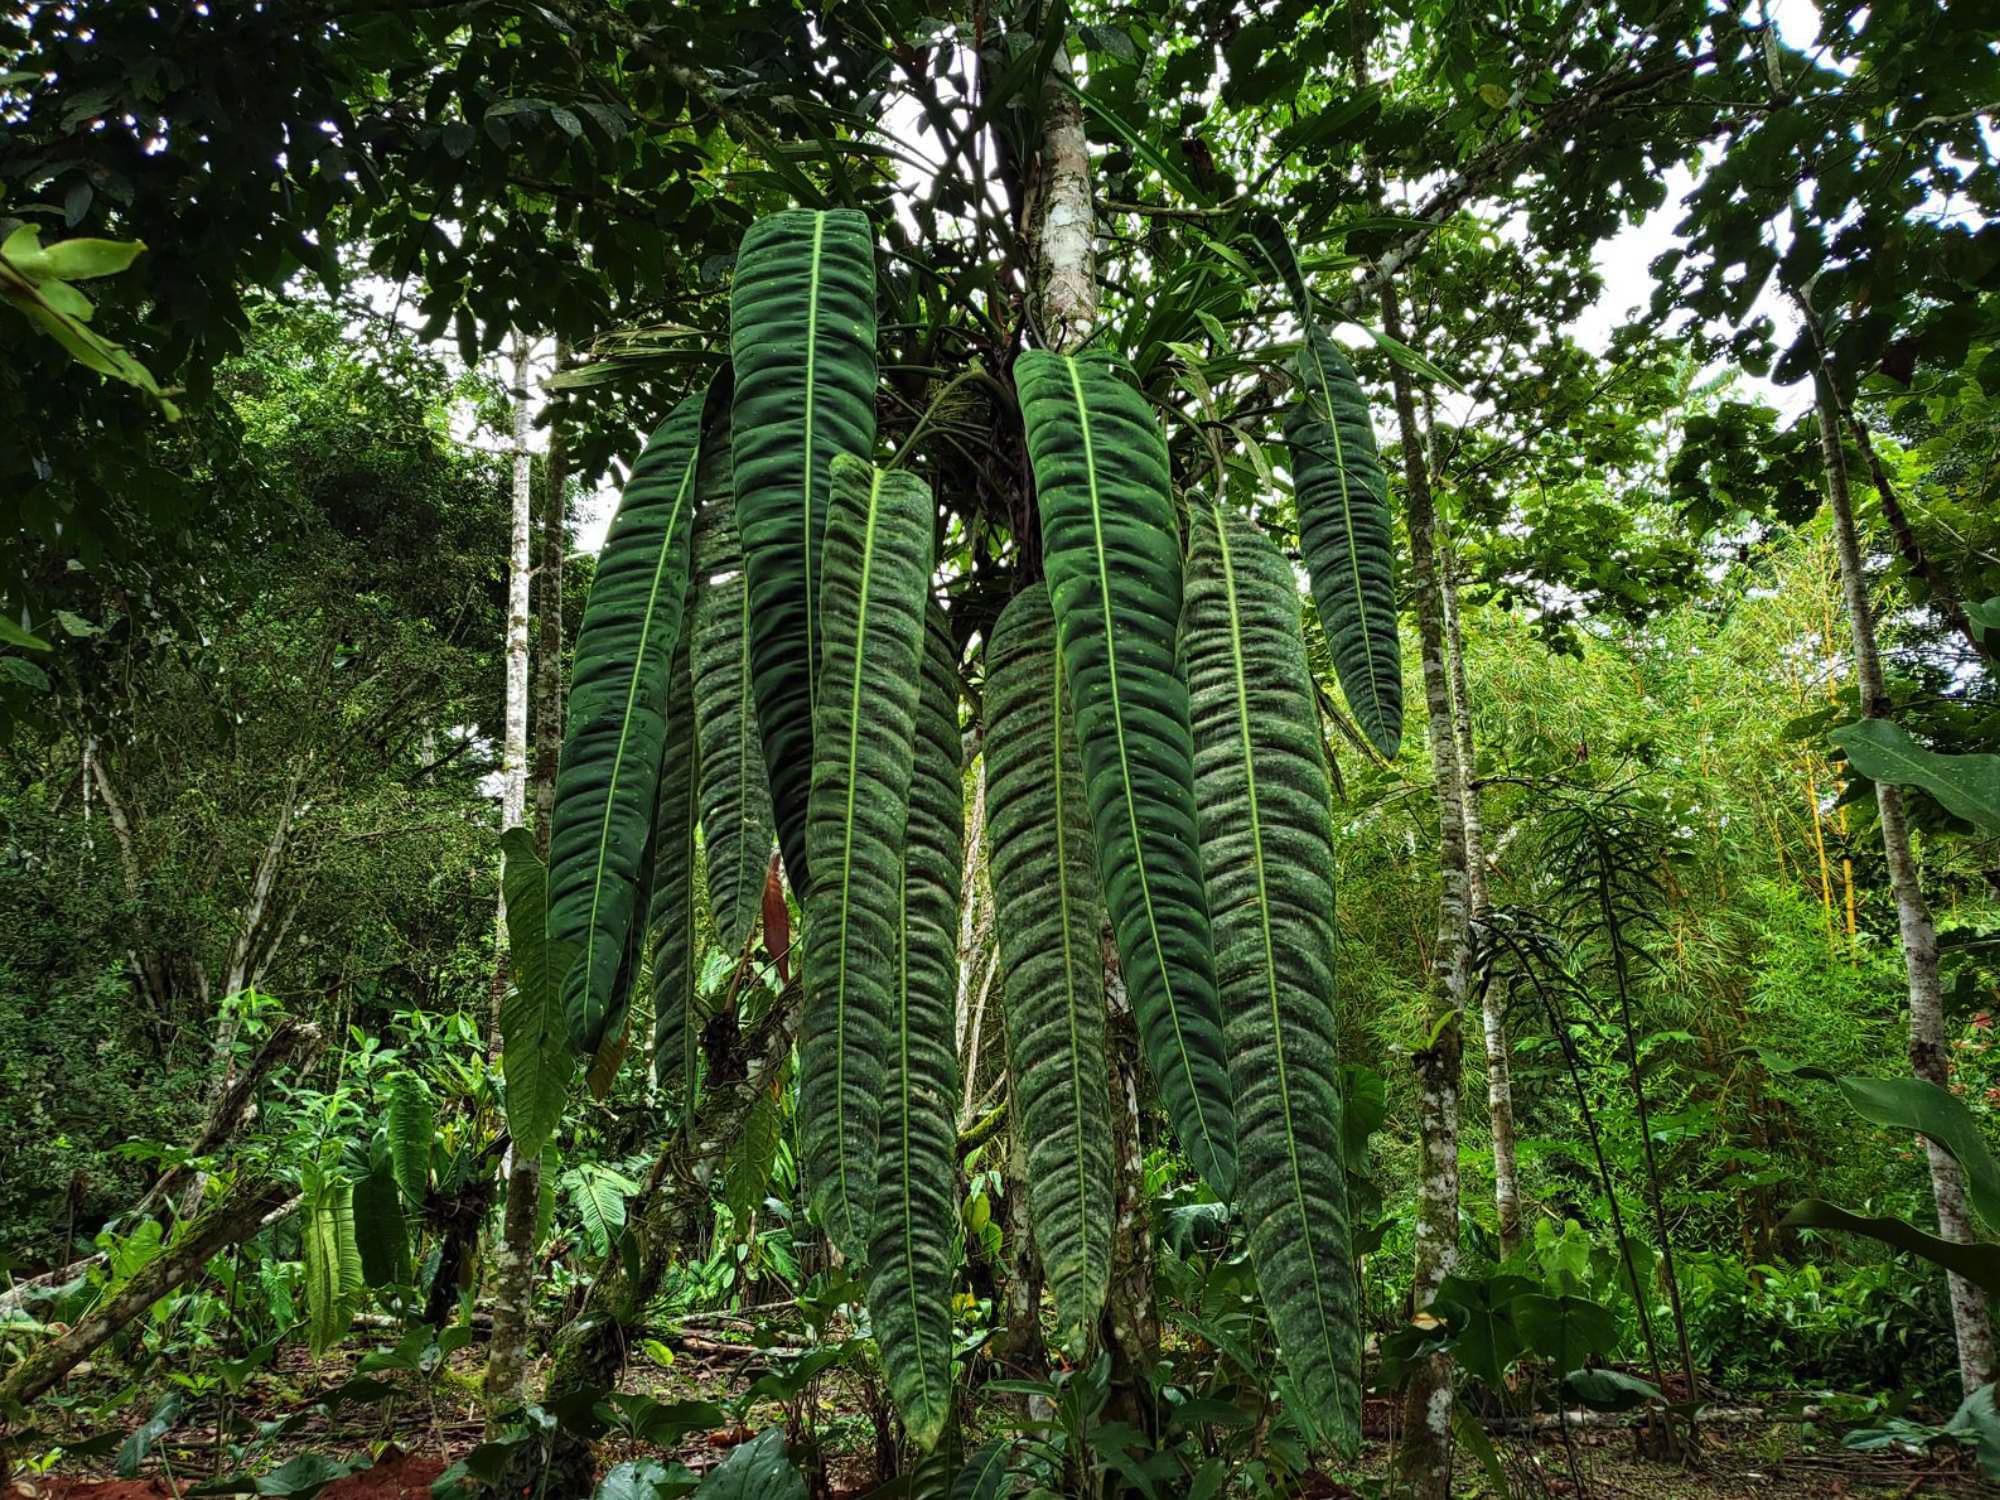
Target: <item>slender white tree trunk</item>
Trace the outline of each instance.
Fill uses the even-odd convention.
[[[518,331],[512,338],[512,518],[509,558],[509,597],[506,643],[506,690],[501,773],[502,828],[521,826],[525,819],[530,603],[530,581],[533,565],[532,454],[530,448],[529,343]]]
[[[560,419],[550,424],[544,472],[544,494],[540,522],[540,556],[535,572],[534,604],[539,625],[534,674],[535,754],[532,779],[536,840],[539,852],[546,860],[552,817],[556,774],[564,728],[564,696],[562,674],[563,630],[563,573],[566,556],[568,459],[566,435]],[[559,373],[569,365],[572,351],[567,339],[555,341],[555,369]]]
[[[1447,625],[1447,645],[1453,694],[1457,750],[1463,782],[1463,812],[1469,917],[1476,921],[1489,911],[1487,858],[1476,768],[1455,550],[1448,545],[1443,551],[1441,580]],[[1521,1241],[1521,1214],[1518,1181],[1516,1131],[1511,1090],[1511,1063],[1505,1024],[1504,994],[1496,987],[1488,986],[1481,999],[1496,1212],[1502,1253],[1511,1253]]]
[[[1909,1055],[1913,1074],[1940,1087],[1949,1086],[1936,930],[1921,888],[1905,805],[1899,787],[1878,782],[1876,792],[1883,845],[1905,958],[1909,1004]],[[1891,715],[1854,517],[1851,491],[1841,440],[1837,401],[1828,375],[1816,373],[1817,412],[1843,590],[1851,627],[1861,709],[1865,717],[1888,719]],[[1985,1296],[1977,1286],[1957,1276],[1948,1277],[1963,1388],[1968,1395],[1994,1377],[1995,1349]],[[1955,1159],[1933,1144],[1926,1143],[1940,1236],[1961,1243],[1975,1240],[1963,1175]]]
[[[484,1388],[489,1429],[525,1402],[541,1183],[540,1159],[520,1159],[509,1149],[503,1167],[507,1190],[501,1233],[494,1249],[493,1325]],[[529,667],[529,582],[534,560],[528,342],[518,331],[513,337],[513,509],[510,551],[510,607],[507,638],[507,692],[502,796],[504,828],[522,825],[527,817],[527,739]],[[562,476],[552,471],[546,478],[559,491],[547,500],[542,519],[543,546],[541,658],[536,676],[538,729],[536,780],[538,823],[551,799],[556,756],[547,742],[559,695]],[[504,949],[496,964],[494,987],[495,1020],[488,1050],[499,1050],[498,1006],[507,986]],[[560,435],[551,431],[552,465],[560,453]],[[504,893],[500,901],[501,943],[506,942]]]
[[[1435,1042],[1416,1056],[1422,1148],[1415,1229],[1413,1311],[1424,1312],[1457,1264],[1459,1195],[1458,1154],[1462,1043],[1458,1026],[1470,989],[1469,898],[1465,802],[1447,661],[1444,592],[1439,582],[1433,494],[1410,381],[1399,365],[1392,372],[1405,479],[1406,520],[1412,556],[1411,579],[1419,625],[1428,732],[1439,806],[1441,886],[1437,935],[1426,1015]],[[1451,1477],[1454,1397],[1450,1361],[1440,1355],[1420,1364],[1412,1373],[1405,1397],[1403,1436],[1394,1464],[1404,1492],[1423,1500],[1448,1500]],[[1394,285],[1384,280],[1381,292],[1384,330],[1399,340],[1405,335]]]

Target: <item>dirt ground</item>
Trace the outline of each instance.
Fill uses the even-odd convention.
[[[1667,1464],[1642,1457],[1630,1428],[1599,1427],[1497,1441],[1512,1497],[1574,1497],[1578,1500],[1908,1500],[1915,1496],[1998,1496],[1958,1454],[1856,1453],[1841,1449],[1838,1430],[1792,1423],[1720,1418],[1704,1428],[1702,1454],[1693,1465]],[[329,1484],[323,1500],[427,1500],[432,1479],[481,1439],[475,1351],[468,1350],[426,1387],[383,1408],[349,1408],[299,1430],[268,1463],[302,1452],[375,1455],[374,1467]],[[871,1463],[872,1435],[850,1394],[832,1385],[824,1392],[819,1429],[835,1500],[858,1500],[877,1486]],[[663,1400],[725,1397],[742,1386],[744,1350],[707,1343],[698,1351],[684,1349],[670,1372],[636,1362],[625,1384]],[[113,1481],[103,1460],[60,1475],[18,1476],[0,1491],[0,1500],[176,1500],[181,1493],[162,1478]],[[312,1359],[287,1349],[243,1401],[244,1415],[267,1419],[296,1409],[307,1395],[351,1374],[351,1358]],[[1370,1400],[1364,1424],[1368,1439],[1357,1464],[1308,1482],[1300,1500],[1347,1500],[1380,1489],[1394,1434],[1394,1405]],[[197,1431],[167,1436],[160,1447],[186,1489],[212,1474],[213,1457]],[[739,1434],[695,1434],[678,1458],[699,1472],[719,1461]],[[1496,1500],[1497,1493],[1475,1459],[1462,1453],[1456,1493],[1468,1500]],[[599,1448],[601,1469],[643,1452],[613,1438]],[[779,1415],[774,1407],[752,1413],[753,1429]]]
[[[431,1484],[447,1465],[440,1459],[391,1452],[370,1469],[335,1481],[320,1492],[321,1500],[428,1500]],[[164,1480],[106,1481],[49,1477],[17,1480],[11,1493],[23,1500],[175,1500],[179,1493]]]
[[[1887,1500],[1921,1496],[1989,1496],[2000,1488],[1985,1485],[1967,1468],[1915,1458],[1844,1453],[1818,1455],[1793,1454],[1768,1460],[1734,1447],[1711,1451],[1698,1468],[1680,1468],[1636,1459],[1629,1450],[1591,1449],[1578,1454],[1579,1490],[1559,1445],[1541,1442],[1531,1455],[1513,1457],[1509,1485],[1514,1496],[1601,1497],[1605,1500]],[[445,1467],[445,1459],[391,1452],[373,1468],[335,1482],[321,1492],[323,1500],[427,1500],[430,1484]],[[173,1500],[181,1493],[162,1479],[115,1481],[47,1476],[17,1479],[9,1494],[22,1500]],[[1364,1492],[1330,1477],[1307,1488],[1309,1500],[1346,1500]],[[1466,1474],[1456,1492],[1471,1500],[1490,1500],[1494,1493],[1483,1477]],[[1388,1450],[1374,1445],[1363,1455],[1362,1470],[1379,1470]],[[870,1486],[836,1491],[841,1500],[854,1500]]]

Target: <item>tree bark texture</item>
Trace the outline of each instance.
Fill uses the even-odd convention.
[[[1454,547],[1447,545],[1442,551],[1441,574],[1458,756],[1461,772],[1469,921],[1481,919],[1490,908],[1483,821],[1481,814]],[[1482,1019],[1498,1233],[1503,1253],[1510,1253],[1520,1244],[1521,1224],[1516,1139],[1504,997],[1497,986],[1488,985],[1482,996]]]
[[[1885,858],[1905,957],[1909,1008],[1909,1056],[1913,1074],[1942,1088],[1950,1087],[1936,930],[1922,891],[1902,789],[1891,784],[1877,783],[1876,794]],[[1865,578],[1845,456],[1841,443],[1838,403],[1830,377],[1824,370],[1816,373],[1817,412],[1843,592],[1850,623],[1862,713],[1868,718],[1889,719],[1892,715]],[[1985,1296],[1977,1286],[1955,1275],[1948,1278],[1963,1388],[1968,1395],[1992,1378],[1995,1365],[1994,1341]],[[1961,1169],[1952,1155],[1926,1142],[1940,1236],[1966,1243],[1976,1239]]]
[[[1406,521],[1411,551],[1411,581],[1418,617],[1428,730],[1439,809],[1441,885],[1437,935],[1427,1009],[1428,1043],[1416,1056],[1422,1148],[1415,1230],[1413,1311],[1424,1312],[1457,1264],[1459,1195],[1458,1154],[1462,1046],[1459,1023],[1470,990],[1469,895],[1464,791],[1447,661],[1444,597],[1439,578],[1434,499],[1409,377],[1400,366],[1391,365],[1405,482]],[[1404,1427],[1394,1467],[1405,1492],[1422,1500],[1448,1500],[1451,1479],[1454,1394],[1450,1361],[1439,1355],[1416,1367],[1405,1394]],[[1405,334],[1393,283],[1384,280],[1381,289],[1384,330],[1399,340]]]

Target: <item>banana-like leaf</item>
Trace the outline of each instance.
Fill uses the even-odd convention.
[[[809,893],[807,827],[821,658],[821,553],[827,518],[830,461],[836,453],[869,458],[875,438],[875,301],[873,236],[867,217],[852,210],[795,210],[760,219],[744,236],[736,262],[731,304],[731,350],[735,381],[731,424],[737,519],[746,569],[753,687],[778,829],[793,889]]]
[[[355,1231],[352,1184],[343,1179],[327,1178],[313,1187],[302,1223],[309,1343],[315,1356],[323,1352],[347,1333],[366,1281]]]
[[[799,1129],[804,1170],[822,1222],[841,1253],[858,1262],[866,1259],[876,1187],[876,1139],[885,1083],[885,1050],[896,984],[896,925],[932,562],[933,508],[928,487],[909,473],[882,473],[860,459],[836,457],[825,544],[825,588],[821,604],[822,655],[808,833],[815,884],[806,896],[806,1008],[801,1027]]]
[[[572,1046],[581,1054],[595,1054],[617,1019],[617,991],[646,910],[638,887],[652,828],[666,726],[667,680],[680,638],[689,574],[689,542],[703,420],[704,396],[685,399],[652,436],[633,468],[606,540],[577,640],[565,738],[556,790],[549,868],[550,936],[579,950],[563,984],[563,1004]]]
[[[1163,437],[1144,398],[1107,364],[1030,350],[1015,365],[1028,449],[1037,487],[1046,574],[1072,703],[1102,885],[1148,1062],[1182,1146],[1215,1192],[1226,1199],[1235,1186],[1236,1146],[1196,828],[1188,693],[1175,656],[1182,597],[1182,563]]]
[[[1000,951],[1009,984],[1005,1018],[1011,1087],[1027,1161],[1027,1189],[1037,1243],[1065,1339],[1079,1340],[1094,1328],[1107,1291],[1114,1199],[1100,930],[1104,914],[1084,786],[1047,589],[1038,582],[1015,596],[995,623],[986,649],[986,755],[990,856]]]
[[[702,1020],[696,994],[698,940],[696,890],[697,871],[698,777],[690,646],[685,634],[670,672],[667,705],[667,728],[655,815],[652,886],[649,906],[650,980],[654,1012],[653,1059],[655,1078],[671,1099],[684,1102],[684,1119],[691,1128]]]
[[[510,985],[502,999],[499,1020],[503,1043],[502,1070],[506,1087],[505,1106],[513,1150],[520,1159],[534,1159],[559,1126],[576,1063],[561,1007],[562,984],[576,953],[576,944],[551,938],[548,931],[548,873],[536,850],[533,835],[525,828],[508,829],[500,839],[505,858],[503,878],[509,936]]]
[[[1199,506],[1188,570],[1182,645],[1192,703],[1201,844],[1242,1158],[1240,1198],[1254,1264],[1288,1371],[1309,1404],[1314,1426],[1350,1454],[1359,1444],[1361,1339],[1342,1158],[1340,1074],[1334,1015],[1334,861],[1331,798],[1292,570],[1278,551],[1250,522]]]
[[[1982,835],[2000,833],[2000,754],[1942,754],[1925,749],[1895,722],[1882,719],[1865,719],[1833,729],[1828,738],[1844,752],[1855,770],[1872,781],[1916,786],[1932,795],[1951,815],[1972,824]]]
[[[744,953],[755,931],[775,832],[769,787],[751,684],[749,608],[731,500],[727,445],[714,444],[706,460],[694,542],[693,671],[700,754],[700,820],[706,858],[709,909],[724,949],[734,955]],[[719,489],[710,489],[708,466],[720,466]]]
[[[1395,755],[1401,740],[1402,679],[1386,476],[1377,451],[1366,398],[1345,355],[1319,327],[1309,290],[1288,238],[1271,215],[1257,212],[1247,221],[1251,237],[1287,287],[1303,332],[1297,367],[1303,390],[1283,429],[1291,455],[1298,525],[1316,607],[1329,642],[1344,696],[1364,732],[1385,757]]]
[[[952,1248],[957,1219],[954,1018],[964,807],[955,647],[943,612],[933,603],[927,607],[926,649],[918,704],[896,937],[897,983],[889,1027],[878,1143],[877,1191],[869,1255],[868,1301],[890,1391],[914,1444],[928,1451],[942,1434],[952,1410]]]
[[[1242,1198],[1254,1262],[1294,1381],[1311,1402],[1320,1428],[1349,1451],[1358,1440],[1360,1342],[1342,1160],[1340,1070],[1335,1048],[1333,942],[1334,899],[1330,793],[1290,567],[1251,524],[1205,508],[1196,512],[1182,645],[1191,690],[1202,847],[1243,1161]]]
[[[435,1126],[433,1099],[428,1088],[420,1077],[404,1070],[391,1079],[386,1129],[393,1179],[413,1205],[422,1207],[428,1195],[431,1153]]]
[[[1865,1216],[1822,1200],[1808,1198],[1792,1207],[1780,1222],[1781,1227],[1827,1229],[1859,1234],[1919,1256],[1982,1288],[1990,1298],[2000,1298],[2000,1245],[1985,1242],[1967,1243],[1943,1239],[1894,1216]]]

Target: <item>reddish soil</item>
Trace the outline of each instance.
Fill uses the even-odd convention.
[[[321,1500],[428,1500],[430,1485],[446,1466],[440,1459],[393,1453],[371,1469],[336,1481],[320,1492]],[[37,1480],[18,1479],[9,1500],[174,1500],[179,1493],[162,1479],[135,1481],[103,1481],[53,1478]]]

